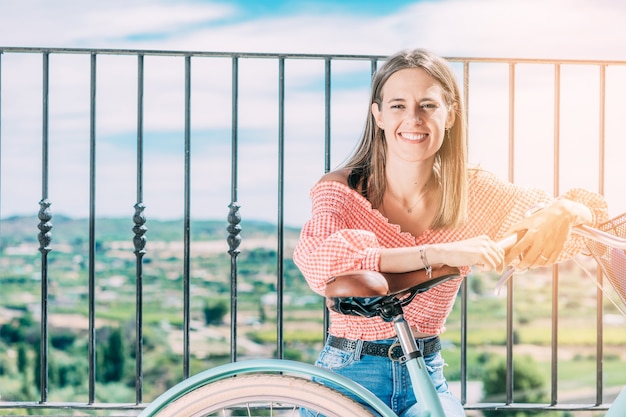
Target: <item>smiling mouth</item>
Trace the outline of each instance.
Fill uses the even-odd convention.
[[[410,133],[405,132],[400,134],[401,137],[407,140],[414,141],[425,141],[428,136],[428,134],[424,133],[420,134]]]

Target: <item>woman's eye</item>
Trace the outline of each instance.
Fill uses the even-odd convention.
[[[394,105],[391,105],[391,108],[394,109],[403,109],[404,107],[404,105],[398,104]]]
[[[424,105],[423,103],[421,107],[424,109],[433,109],[437,108],[437,105],[434,103],[425,103]]]

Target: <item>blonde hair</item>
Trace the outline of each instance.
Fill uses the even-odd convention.
[[[447,228],[459,226],[467,220],[467,153],[465,113],[460,91],[452,70],[444,59],[425,49],[414,49],[401,51],[389,57],[373,76],[368,114],[361,139],[353,153],[343,165],[351,171],[347,181],[351,187],[357,190],[377,208],[381,205],[386,188],[385,164],[386,158],[386,144],[383,131],[378,127],[370,108],[372,103],[381,104],[382,88],[391,75],[400,70],[410,68],[421,68],[441,84],[446,104],[455,109],[455,122],[448,132],[435,158],[434,171],[436,182],[441,191],[439,205],[431,227],[436,228]]]

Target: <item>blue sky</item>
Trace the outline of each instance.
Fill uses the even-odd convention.
[[[226,5],[237,5],[238,13],[242,20],[255,19],[280,15],[338,14],[343,15],[349,14],[353,15],[370,16],[378,16],[386,14],[390,14],[408,5],[415,3],[415,1],[399,0],[390,2],[365,0],[345,0],[339,1],[335,0],[293,1],[286,0],[264,1],[245,0],[241,1],[224,1],[216,2]]]
[[[72,0],[0,0],[0,47],[58,47],[213,51],[359,54],[387,55],[404,48],[426,47],[444,56],[626,60],[626,2],[615,0],[564,0],[302,1],[117,0],[97,1]],[[40,61],[3,55],[2,124],[2,190],[0,216],[32,211],[40,190],[39,173],[22,169],[35,163],[41,134]],[[108,215],[127,215],[134,200],[133,144],[135,117],[135,61],[99,57],[99,71],[98,136],[101,167],[119,165],[98,188],[98,203]],[[53,147],[52,167],[60,171],[52,177],[53,208],[56,212],[85,215],[84,193],[86,188],[83,162],[89,151],[85,144],[88,67],[85,58],[52,57],[52,70],[56,77],[51,86],[51,138],[68,142],[67,148]],[[181,172],[180,146],[175,142],[181,133],[180,65],[162,65],[148,59],[146,86],[147,175],[159,179],[161,185],[145,190],[150,201],[148,216],[172,217],[180,216],[180,190],[166,181]],[[241,194],[246,206],[269,207],[265,212],[255,211],[262,219],[272,220],[275,215],[274,198],[261,185],[272,182],[274,169],[260,166],[260,158],[275,166],[273,139],[275,135],[275,76],[273,67],[255,67],[254,77],[241,79],[249,101],[242,101],[241,127],[242,153]],[[301,111],[292,110],[287,127],[289,138],[299,145],[287,162],[299,173],[286,178],[292,204],[285,213],[292,224],[300,224],[308,215],[308,190],[321,171],[299,160],[317,152],[323,132],[319,121],[303,115],[319,114],[321,72],[319,63],[299,64],[288,64],[288,82]],[[562,108],[568,118],[562,124],[563,150],[569,157],[562,163],[564,186],[596,187],[595,166],[581,168],[580,156],[595,154],[588,137],[598,134],[593,112],[597,111],[597,78],[581,71],[563,74],[567,103],[580,104],[574,108]],[[535,168],[519,174],[519,179],[550,189],[550,153],[537,154],[536,149],[552,139],[550,120],[553,72],[548,68],[539,75],[520,79],[520,109],[529,109],[515,122],[519,140],[521,164]],[[487,95],[473,99],[472,161],[506,176],[506,153],[501,145],[495,157],[493,141],[506,142],[506,70],[497,73],[476,71],[472,75]],[[199,176],[222,175],[229,167],[204,158],[211,154],[227,155],[227,143],[215,143],[228,128],[230,107],[207,97],[228,94],[229,85],[219,80],[229,67],[205,69],[219,78],[196,80],[201,86],[194,109],[206,117],[194,116],[194,151]],[[355,69],[346,64],[334,65],[334,109],[341,109],[340,117],[333,116],[333,130],[337,143],[333,161],[335,165],[348,154],[361,130],[367,96],[368,68]],[[626,142],[619,136],[626,76],[618,72],[612,75],[609,127],[613,140],[608,151],[609,167],[619,166]],[[214,186],[208,181],[194,181],[194,204],[208,217],[225,217],[224,200],[228,200],[228,186]],[[612,175],[608,197],[617,214],[626,210],[619,173]],[[121,189],[120,183],[129,183],[129,189]]]
[[[204,50],[389,54],[401,48],[423,46],[447,56],[509,56],[618,59],[622,56],[625,36],[622,29],[626,16],[626,4],[618,0],[509,0],[357,1],[285,1],[135,0],[85,1],[81,0],[0,0],[0,46],[43,46]]]

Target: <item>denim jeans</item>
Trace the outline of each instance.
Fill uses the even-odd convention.
[[[420,417],[420,411],[412,387],[408,371],[402,362],[393,361],[386,357],[364,355],[360,354],[362,342],[358,341],[355,351],[348,352],[326,345],[320,353],[316,365],[333,371],[359,383],[379,398],[395,412],[399,417]],[[439,351],[424,357],[427,368],[443,406],[445,417],[461,417],[465,415],[462,405],[449,391],[447,382],[443,374],[443,368],[445,364]],[[393,344],[397,339],[376,340],[376,343]],[[301,410],[301,417],[313,416],[306,410]],[[348,394],[345,390],[335,386],[341,392]],[[420,347],[423,347],[423,340],[419,340]]]

